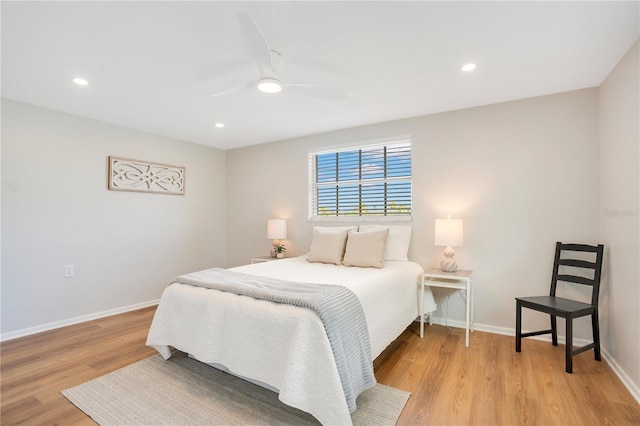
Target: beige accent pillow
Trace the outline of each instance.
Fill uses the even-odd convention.
[[[314,230],[314,236],[310,251],[307,256],[307,261],[317,263],[330,263],[338,265],[341,265],[345,249],[345,245],[347,237],[347,230],[337,231],[328,231]]]
[[[343,263],[346,266],[368,267],[381,268],[384,266],[384,257],[386,240],[389,233],[389,229],[364,232],[357,232],[349,231]]]

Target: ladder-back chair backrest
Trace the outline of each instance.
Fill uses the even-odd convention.
[[[604,246],[600,245],[596,246],[580,244],[564,244],[557,241],[551,286],[550,295],[555,297],[556,294],[557,282],[562,281],[591,286],[592,288],[592,294],[591,305],[597,305],[598,301]],[[559,274],[559,270],[560,266],[568,266],[576,268],[580,268],[593,271],[593,278],[587,278],[583,276],[567,274]],[[575,259],[563,258],[562,254],[568,252],[595,253],[595,261],[581,260]]]

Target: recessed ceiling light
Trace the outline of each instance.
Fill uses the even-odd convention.
[[[218,123],[215,123],[215,127],[218,128],[222,128],[224,127],[224,123],[220,122],[216,122]]]
[[[468,63],[464,65],[461,68],[462,71],[467,72],[473,71],[476,67],[477,65],[474,63]]]
[[[257,88],[261,91],[265,93],[279,93],[282,89],[282,85],[280,81],[276,79],[268,78],[264,78],[258,81]]]
[[[77,77],[73,79],[73,82],[78,85],[83,86],[84,86],[88,85],[88,81],[86,79],[82,78],[79,78]]]

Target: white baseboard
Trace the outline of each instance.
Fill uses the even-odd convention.
[[[475,323],[473,327],[474,330],[496,334],[511,336],[515,337],[515,329]],[[446,319],[446,325],[456,328],[465,328],[465,321]],[[529,339],[539,340],[549,342],[551,342],[551,335],[540,335],[538,336],[526,337]],[[445,326],[445,319],[440,317],[433,317],[432,322],[435,324]],[[591,341],[583,339],[574,338],[574,344],[579,345],[586,345],[592,342]],[[558,343],[565,344],[565,336],[558,334]],[[529,330],[523,330],[523,332],[527,332]]]
[[[631,379],[626,373],[617,363],[613,357],[607,352],[605,348],[601,348],[602,356],[614,372],[634,398],[640,405],[640,387],[634,383]]]
[[[626,373],[617,363],[613,357],[607,352],[606,348],[601,347],[601,354],[603,358],[626,388],[638,403],[640,403],[640,387],[632,381]],[[515,337],[515,329],[504,327],[500,327],[483,324],[474,324],[473,329],[479,331]],[[446,323],[449,327],[460,328],[465,328],[465,321],[447,319]],[[527,337],[527,339],[531,339],[551,342],[551,335],[540,335],[538,336]],[[592,342],[589,340],[574,338],[574,345],[583,346]],[[445,319],[440,317],[433,317],[431,323],[444,326],[445,324]],[[565,336],[558,335],[558,344],[566,344]],[[523,330],[524,333],[529,330]]]
[[[2,342],[43,332],[89,321],[114,315],[132,311],[144,308],[151,306],[158,305],[159,299],[104,311],[72,318],[14,331],[0,334],[0,342]]]

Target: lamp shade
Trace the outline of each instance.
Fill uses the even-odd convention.
[[[435,246],[463,246],[463,223],[462,219],[436,219],[435,224]]]
[[[267,239],[287,239],[287,223],[286,219],[268,219],[267,228]]]

